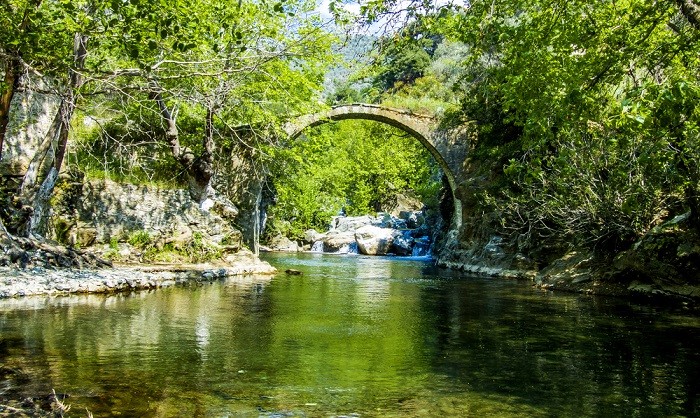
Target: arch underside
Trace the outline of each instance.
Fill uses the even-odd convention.
[[[376,106],[370,107],[371,112],[357,112],[358,105],[348,106],[348,112],[342,112],[343,107],[333,109],[325,114],[311,115],[299,119],[297,124],[288,130],[289,137],[293,139],[299,136],[306,129],[334,121],[351,120],[366,120],[384,123],[408,133],[419,141],[430,153],[441,168],[448,182],[454,202],[453,226],[459,226],[461,222],[461,203],[455,194],[456,182],[454,174],[446,161],[431,141],[433,133],[432,124],[428,124],[421,120],[416,121],[406,114],[398,112],[392,114],[387,110],[378,111]]]

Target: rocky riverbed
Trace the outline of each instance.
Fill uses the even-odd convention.
[[[312,229],[305,232],[304,239],[297,242],[291,240],[283,236],[274,237],[264,249],[270,251],[282,251],[287,252],[308,251],[340,254],[355,253],[366,255],[372,255],[425,256],[430,254],[432,245],[431,227],[423,211],[401,211],[395,216],[389,213],[378,213],[376,217],[370,215],[351,217],[341,216],[333,217],[328,231],[321,233]]]
[[[273,275],[277,270],[266,262],[259,260],[251,254],[241,256],[234,263],[218,264],[187,264],[117,265],[113,268],[99,269],[49,269],[41,267],[26,269],[20,269],[9,267],[0,267],[0,298],[6,298],[36,295],[61,295],[75,293],[108,293],[160,288],[178,285],[182,286],[206,283],[232,276],[255,275]]]

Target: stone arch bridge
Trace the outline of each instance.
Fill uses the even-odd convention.
[[[403,110],[368,104],[351,104],[335,106],[328,110],[314,114],[305,115],[287,123],[284,127],[285,133],[293,139],[299,136],[305,129],[334,121],[347,120],[367,120],[381,122],[402,130],[417,139],[433,156],[441,168],[449,184],[454,202],[453,227],[459,227],[462,219],[462,205],[455,192],[457,185],[456,178],[460,173],[468,151],[470,141],[468,132],[463,129],[457,130],[447,130],[441,129],[437,118],[430,116],[418,114]]]

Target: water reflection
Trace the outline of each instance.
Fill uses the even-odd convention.
[[[60,391],[70,393],[74,412],[87,407],[97,416],[204,416],[285,414],[315,416],[358,414],[366,416],[557,416],[698,415],[700,321],[695,317],[615,300],[546,293],[506,281],[460,277],[455,273],[433,269],[427,262],[371,258],[311,255],[274,256],[270,262],[304,271],[302,276],[279,275],[272,280],[234,280],[196,288],[167,289],[123,295],[0,300],[0,398]]]

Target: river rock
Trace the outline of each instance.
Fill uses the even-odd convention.
[[[353,232],[362,227],[367,225],[371,225],[376,223],[376,218],[375,218],[368,215],[364,216],[352,217],[347,217],[343,216],[333,217],[331,223],[331,231],[346,232]]]
[[[179,249],[185,248],[188,242],[190,242],[193,238],[193,231],[188,227],[177,225],[171,235],[163,238],[164,244],[171,244],[174,248]]]
[[[385,255],[390,252],[391,245],[395,235],[398,231],[371,225],[367,225],[356,230],[354,236],[357,243],[359,252],[365,255]]]
[[[395,217],[389,213],[380,212],[377,215],[376,221],[372,224],[383,228],[396,229],[407,229],[407,225],[406,220]]]
[[[413,238],[411,236],[410,231],[406,231],[403,233],[396,231],[393,235],[393,239],[390,246],[390,252],[400,256],[408,256],[412,255],[412,253],[414,242]]]
[[[501,247],[502,241],[503,243],[503,238],[499,236],[492,236],[489,241],[484,247],[484,256],[490,257],[492,259],[500,259],[505,257],[505,252]]]
[[[269,244],[269,248],[274,251],[292,252],[296,252],[300,249],[297,243],[284,236],[279,235],[271,239]]]
[[[399,218],[405,221],[407,228],[412,229],[416,229],[421,227],[425,222],[425,217],[422,211],[400,211]]]
[[[318,241],[322,239],[325,235],[313,229],[310,229],[304,232],[304,242],[309,244],[313,244]]]
[[[381,210],[390,214],[395,217],[400,217],[400,212],[411,211],[417,211],[422,209],[424,205],[418,198],[401,193],[397,193],[382,204]]]
[[[352,231],[348,232],[330,231],[323,239],[323,251],[331,253],[344,253],[353,252],[356,246],[355,235]]]

